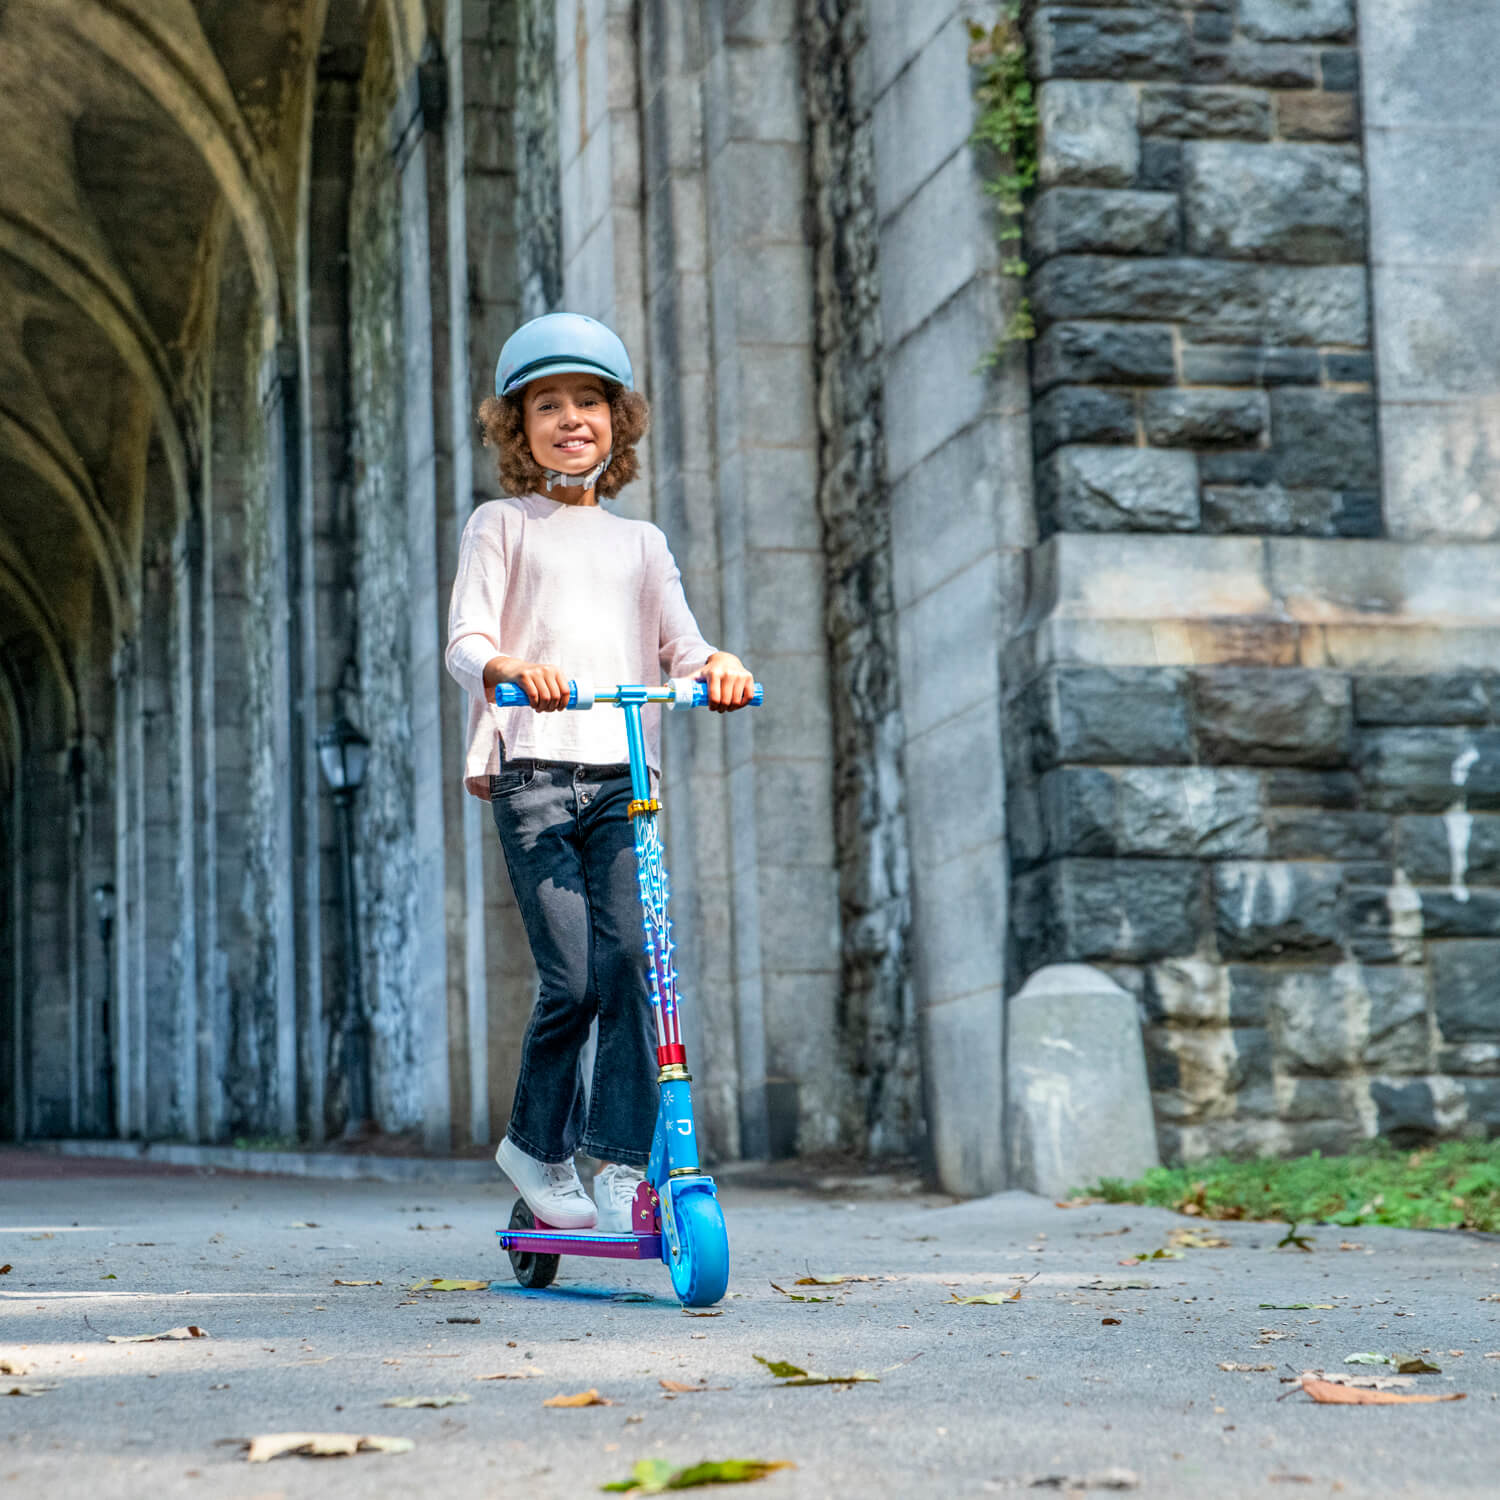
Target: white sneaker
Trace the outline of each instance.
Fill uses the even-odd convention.
[[[573,1162],[543,1163],[525,1153],[506,1136],[495,1153],[496,1163],[510,1179],[538,1221],[558,1229],[586,1229],[595,1227],[598,1216],[595,1206],[583,1189]]]
[[[639,1169],[619,1164],[606,1167],[595,1176],[594,1191],[598,1214],[597,1227],[602,1231],[616,1233],[634,1232],[633,1213],[636,1190],[644,1179],[644,1173]]]

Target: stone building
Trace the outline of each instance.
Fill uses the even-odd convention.
[[[441,666],[448,589],[463,521],[496,487],[472,420],[503,337],[521,318],[562,305],[609,320],[631,345],[654,410],[647,480],[620,501],[666,528],[706,634],[743,655],[769,687],[763,711],[668,723],[667,831],[705,1132],[720,1158],[836,1149],[924,1155],[957,1192],[1006,1182],[1005,999],[1049,963],[1095,964],[1138,1000],[1163,1152],[1174,1157],[1500,1130],[1500,176],[1500,11],[1485,0],[1037,0],[1022,21],[1041,124],[1021,286],[986,189],[1002,168],[977,147],[970,24],[994,25],[996,3],[816,0],[4,0],[0,4],[0,871],[0,1135],[219,1140],[336,1136],[348,1107],[337,1045],[348,993],[335,811],[319,779],[315,734],[343,714],[372,741],[354,822],[357,953],[380,1125],[440,1151],[499,1137],[534,978],[486,809],[459,786],[463,701]],[[1000,344],[1025,292],[1038,337]]]

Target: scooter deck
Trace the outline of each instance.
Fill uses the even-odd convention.
[[[540,1226],[532,1230],[496,1230],[500,1248],[509,1253],[582,1256],[660,1261],[662,1257],[661,1236],[657,1234],[609,1233],[583,1230],[575,1231],[558,1230]]]

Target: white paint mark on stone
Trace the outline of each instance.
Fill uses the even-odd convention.
[[[1076,1054],[1078,1049],[1067,1038],[1057,1037],[1044,1037],[1040,1039],[1042,1046],[1059,1049]]]
[[[1400,963],[1417,964],[1422,963],[1423,921],[1420,895],[1412,885],[1404,870],[1397,866],[1392,886],[1386,892],[1387,905],[1390,916],[1392,941]]]
[[[1471,897],[1466,884],[1468,852],[1473,823],[1472,816],[1467,812],[1466,796],[1462,794],[1442,815],[1450,853],[1450,894],[1459,902],[1467,903]],[[1471,770],[1479,758],[1479,751],[1471,745],[1454,758],[1451,768],[1451,779],[1454,786],[1461,789],[1465,787]]]
[[[1045,1117],[1047,1142],[1052,1156],[1051,1175],[1056,1179],[1064,1176],[1066,1165],[1063,1158],[1064,1127],[1071,1124],[1075,1114],[1069,1078],[1062,1074],[1045,1072],[1028,1066],[1026,1088],[1028,1112],[1033,1120]]]
[[[1260,913],[1260,920],[1267,925],[1276,925],[1286,921],[1292,912],[1295,887],[1292,870],[1284,865],[1275,864],[1268,866],[1248,866],[1243,875],[1239,924],[1241,930],[1247,930],[1255,923],[1262,890],[1266,892],[1266,909]]]

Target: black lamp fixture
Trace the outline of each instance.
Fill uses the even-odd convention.
[[[363,783],[371,743],[346,717],[339,717],[319,734],[316,743],[322,772],[331,790],[337,795],[351,795]]]
[[[113,976],[111,941],[117,907],[115,886],[109,882],[93,885],[90,893],[96,916],[100,940],[104,950],[103,976],[104,992],[99,1014],[99,1052],[102,1076],[102,1096],[98,1126],[100,1135],[107,1137],[114,1133],[116,1104],[115,1063],[112,1034]]]

